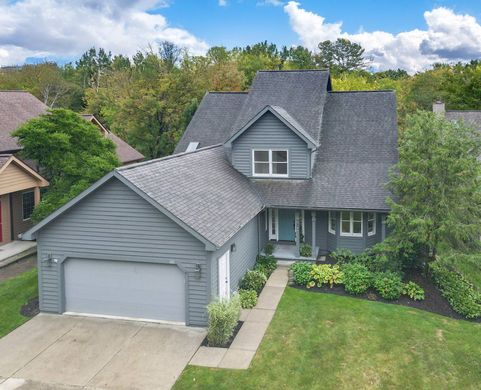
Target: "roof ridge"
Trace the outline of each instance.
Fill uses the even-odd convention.
[[[197,149],[192,151],[179,153],[166,156],[150,160],[124,166],[115,168],[115,171],[124,171],[142,166],[148,165],[154,163],[162,161],[170,160],[175,158],[179,158],[199,152],[205,151],[207,150],[216,148],[222,146],[222,144],[216,144]]]
[[[208,91],[209,94],[247,94],[250,92],[246,91]]]
[[[385,89],[383,90],[359,90],[341,91],[335,91],[333,90],[327,92],[329,93],[376,93],[395,92],[395,90],[393,89]]]
[[[30,92],[25,90],[20,89],[16,90],[18,89],[8,89],[4,90],[0,89],[0,93],[3,92],[18,92],[31,94]]]
[[[462,112],[460,113],[467,112],[481,112],[481,110],[477,109],[467,109],[465,110],[446,110],[446,112]]]

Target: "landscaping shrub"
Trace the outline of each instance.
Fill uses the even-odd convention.
[[[309,244],[303,243],[300,247],[300,256],[305,257],[311,257],[312,255],[312,248]]]
[[[377,273],[374,278],[374,286],[376,290],[382,298],[390,300],[395,300],[399,298],[403,290],[403,285],[402,280],[399,274],[392,272],[389,271],[385,272]]]
[[[224,347],[232,336],[240,316],[241,305],[239,295],[235,294],[230,300],[220,300],[211,302],[207,307],[208,315],[208,328],[207,337],[209,346],[218,347]]]
[[[330,256],[336,263],[343,264],[353,261],[355,257],[354,253],[350,250],[341,248],[342,249],[337,249],[337,250],[330,253]]]
[[[239,289],[238,292],[240,300],[241,306],[244,309],[250,309],[252,308],[257,304],[258,296],[257,292],[253,290],[245,290]]]
[[[239,288],[245,290],[254,290],[258,295],[262,289],[267,281],[267,277],[264,273],[257,270],[249,270],[244,276],[239,284]]]
[[[342,267],[344,287],[346,291],[351,294],[361,294],[367,291],[372,284],[373,275],[368,269],[365,265],[358,263],[348,263]]]
[[[311,271],[313,267],[313,264],[308,262],[297,262],[290,266],[293,273],[294,278],[294,282],[298,285],[306,287],[311,280]]]
[[[328,284],[332,288],[334,284],[341,284],[343,281],[343,274],[338,265],[324,264],[323,264],[313,266],[310,274],[312,279],[307,285],[307,287],[313,287],[316,285],[321,288],[323,284]]]
[[[265,245],[264,251],[265,255],[269,256],[273,254],[275,247],[275,245],[273,243],[269,242]]]
[[[254,269],[263,272],[266,276],[267,278],[272,274],[277,267],[277,263],[275,259],[272,255],[268,255],[264,256],[262,255],[258,255],[256,263]]]
[[[385,253],[379,252],[374,248],[368,248],[362,253],[356,256],[353,261],[363,265],[371,272],[382,272],[390,270],[394,271],[398,267],[390,267],[389,263],[389,259]]]
[[[417,284],[411,281],[408,281],[410,282],[404,284],[403,290],[402,294],[407,296],[414,300],[423,300],[425,297],[424,290]]]
[[[429,267],[435,284],[439,287],[443,296],[447,299],[455,311],[466,317],[471,319],[481,317],[481,293],[469,282],[460,274],[450,270],[444,265],[435,260]]]

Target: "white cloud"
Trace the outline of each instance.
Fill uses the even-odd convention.
[[[284,5],[284,2],[280,0],[260,0],[262,1],[258,1],[257,5],[262,6],[266,5],[267,6],[280,6]]]
[[[22,64],[27,57],[63,57],[78,56],[92,46],[102,47],[113,52],[131,55],[163,40],[168,40],[188,49],[192,54],[200,54],[208,50],[208,44],[184,29],[169,26],[164,16],[149,11],[158,10],[169,5],[169,0],[138,0],[134,1],[124,0],[106,0],[99,2],[92,0],[77,1],[73,0],[22,0],[15,2],[0,0],[0,65]]]
[[[219,7],[220,6],[226,6],[227,4],[227,0],[218,0]]]
[[[298,2],[291,1],[283,7],[285,12],[289,17],[291,27],[305,46],[312,50],[316,49],[319,42],[326,40],[334,40],[338,38],[347,38],[362,45],[366,50],[366,54],[373,58],[372,67],[379,70],[397,68],[402,68],[412,73],[426,68],[435,62],[462,61],[473,59],[481,56],[481,25],[471,15],[460,15],[449,9],[440,7],[424,13],[427,29],[423,30],[417,29],[396,34],[380,31],[368,32],[364,31],[354,34],[350,34],[342,31],[342,22],[327,23],[321,15],[303,9]]]

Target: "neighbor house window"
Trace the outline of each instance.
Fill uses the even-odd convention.
[[[288,150],[282,150],[266,149],[264,150],[252,150],[253,170],[253,176],[288,177]]]
[[[328,225],[328,229],[329,233],[334,234],[336,234],[336,216],[335,212],[331,212],[329,211]]]
[[[30,191],[22,193],[22,210],[23,220],[27,220],[30,219],[35,206],[34,193],[34,191]]]
[[[341,214],[341,233],[340,231],[341,236],[362,237],[363,233],[362,228],[362,212],[347,212],[343,211]]]
[[[372,212],[368,212],[370,213],[367,213],[367,232],[368,236],[371,236],[376,234],[376,213]]]

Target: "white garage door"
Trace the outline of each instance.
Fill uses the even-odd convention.
[[[178,322],[185,322],[185,284],[183,272],[175,265],[114,261],[78,259],[68,259],[65,263],[65,288],[66,312],[124,317],[132,318]]]

